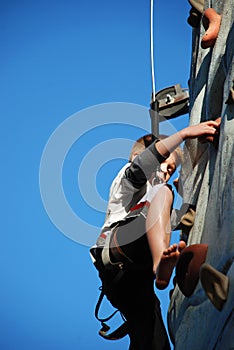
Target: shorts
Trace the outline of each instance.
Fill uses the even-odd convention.
[[[146,229],[145,227],[148,208],[146,201],[143,205],[137,205],[128,215],[125,219],[117,223],[110,233],[110,257],[113,262],[120,261],[126,265],[133,264],[139,268],[147,268],[150,266],[152,269],[152,259],[150,251],[146,234]]]

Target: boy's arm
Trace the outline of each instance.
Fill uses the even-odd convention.
[[[151,177],[153,172],[155,172],[162,162],[165,161],[166,157],[160,154],[155,146],[154,142],[140,154],[136,157],[129,167],[129,168],[126,169],[125,174],[126,178],[131,182],[134,187],[135,188],[139,189],[146,184],[147,180]],[[155,141],[158,142],[160,141]]]
[[[217,131],[219,127],[220,123],[213,121],[208,121],[196,125],[187,127],[176,133],[162,140],[158,140],[150,145],[147,149],[137,156],[126,171],[125,173],[126,177],[132,184],[136,188],[141,188],[151,176],[152,174],[163,161],[185,140],[203,136],[208,135],[214,135]]]
[[[160,154],[165,157],[168,157],[181,143],[187,139],[191,139],[200,137],[205,136],[212,135],[216,134],[219,128],[220,124],[220,122],[214,121],[208,121],[196,125],[190,126],[189,126],[174,134],[160,141],[155,143],[155,147]]]

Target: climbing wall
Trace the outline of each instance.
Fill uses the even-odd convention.
[[[212,144],[202,144],[195,140],[186,141],[185,154],[185,160],[182,167],[182,175],[184,195],[184,202],[196,205],[196,216],[194,225],[189,235],[188,244],[203,243],[209,244],[206,262],[229,278],[229,288],[227,298],[223,305],[221,311],[217,309],[208,297],[203,288],[200,279],[191,297],[186,297],[177,285],[173,293],[168,313],[168,328],[176,349],[183,350],[219,349],[223,350],[234,349],[234,264],[232,264],[234,256],[234,152],[233,148],[234,138],[234,28],[233,24],[234,16],[234,0],[205,0],[204,9],[213,8],[221,17],[221,25],[217,39],[214,46],[204,49],[200,46],[205,30],[201,20],[199,26],[192,29],[192,50],[191,71],[189,84],[190,94],[190,123],[195,124],[221,116],[221,122],[219,146],[215,148]]]

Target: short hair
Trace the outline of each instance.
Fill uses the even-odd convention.
[[[152,134],[146,134],[135,141],[135,143],[134,143],[130,153],[129,160],[132,161],[134,154],[139,154],[143,152],[150,144],[156,140],[156,137]]]
[[[153,134],[146,134],[135,141],[131,150],[129,158],[129,161],[132,161],[134,155],[142,153],[146,148],[150,146],[151,143],[157,140],[159,140],[158,141],[166,138],[169,136],[161,134],[157,139]],[[176,166],[180,165],[182,163],[183,157],[183,152],[180,146],[179,146],[171,153],[175,152],[177,157],[176,164]]]

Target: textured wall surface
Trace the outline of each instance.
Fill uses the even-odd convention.
[[[195,223],[189,236],[188,244],[199,243],[208,243],[208,251],[206,262],[229,277],[230,286],[227,300],[222,310],[218,311],[207,297],[199,280],[199,282],[194,292],[190,297],[184,297],[177,285],[173,293],[168,314],[168,322],[170,333],[175,345],[175,349],[182,350],[218,349],[223,350],[234,349],[234,264],[232,264],[234,255],[234,152],[233,148],[234,138],[234,101],[228,97],[234,84],[234,0],[205,0],[205,9],[212,7],[222,16],[220,31],[214,47],[202,50],[200,43],[205,31],[201,21],[198,28],[192,29],[193,42],[190,81],[189,85],[190,91],[190,123],[195,124],[205,120],[215,119],[222,116],[219,146],[217,150],[210,144],[201,144],[193,139],[186,143],[186,155],[182,170],[182,176],[184,183],[184,202],[196,204],[197,208]]]

